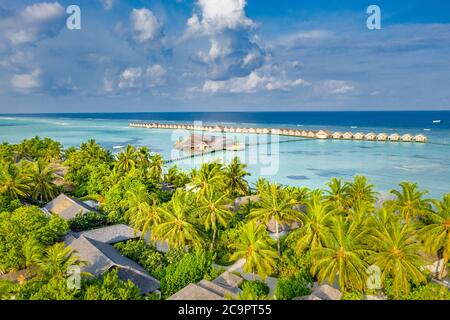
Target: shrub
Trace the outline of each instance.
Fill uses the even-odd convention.
[[[450,293],[448,289],[444,286],[438,284],[428,283],[430,284],[420,286],[413,289],[411,293],[405,298],[408,300],[450,300]]]
[[[280,278],[277,283],[275,291],[275,295],[278,300],[290,300],[296,297],[305,296],[311,293],[310,287],[312,283],[312,279],[309,273],[310,272],[300,271],[292,277],[288,278]]]
[[[108,220],[105,215],[93,212],[89,212],[84,215],[82,214],[77,214],[75,218],[71,219],[69,222],[70,229],[76,232],[79,232],[106,226],[108,225]]]
[[[117,270],[111,270],[103,275],[101,278],[98,278],[86,284],[84,295],[84,300],[138,300],[142,299],[140,294],[140,290],[133,282],[129,280],[125,282],[119,279],[117,274]]]
[[[257,281],[244,281],[242,285],[241,286],[242,292],[237,299],[242,300],[264,300],[268,299],[268,294],[269,296],[270,289],[267,285],[267,284],[259,280],[255,280]]]
[[[167,264],[164,255],[157,251],[153,248],[148,245],[142,240],[131,240],[124,243],[119,243],[114,246],[125,256],[135,261],[141,265],[148,270],[151,275],[160,280],[164,275],[164,269]]]
[[[357,291],[352,291],[354,292],[344,292],[342,296],[342,300],[361,300],[363,299],[363,295],[362,293]]]
[[[189,284],[198,282],[205,278],[211,278],[215,276],[215,270],[213,267],[213,259],[212,254],[201,249],[197,249],[195,252],[187,254],[176,264],[171,264],[166,268],[165,275],[161,282],[161,290],[164,298],[168,297],[180,290]]]
[[[22,252],[23,244],[33,237],[41,246],[46,246],[50,245],[67,233],[68,229],[67,222],[55,214],[50,218],[42,212],[37,207],[22,207],[10,213],[6,212],[0,214],[0,271],[6,271],[23,268],[26,261]]]

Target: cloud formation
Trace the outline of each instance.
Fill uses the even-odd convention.
[[[184,38],[199,37],[208,37],[210,44],[209,51],[202,51],[197,53],[196,60],[208,66],[208,72],[211,80],[223,81],[235,77],[243,77],[247,76],[264,64],[266,53],[259,43],[255,31],[256,24],[246,16],[245,10],[246,0],[199,0],[197,4],[199,12],[195,13],[187,22],[187,30]]]
[[[114,94],[136,92],[140,92],[146,89],[153,88],[165,85],[167,80],[166,78],[167,72],[160,64],[154,64],[145,68],[137,67],[129,67],[123,70],[119,74],[114,77],[107,77],[104,79],[103,86],[104,91],[109,94]]]
[[[11,15],[0,22],[0,26],[3,33],[3,37],[13,46],[25,44],[32,44],[39,40],[46,38],[53,37],[59,34],[64,25],[65,20],[64,19],[65,11],[61,4],[57,2],[43,2],[30,5],[26,7],[20,12]]]

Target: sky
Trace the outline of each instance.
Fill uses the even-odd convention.
[[[47,1],[0,0],[0,113],[94,112],[265,111],[382,110],[450,110],[450,1],[432,0],[371,0],[128,0],[51,0]],[[81,30],[68,30],[66,8],[77,4],[81,10]],[[369,16],[366,11],[371,4],[381,8],[381,30],[368,30],[366,23]]]

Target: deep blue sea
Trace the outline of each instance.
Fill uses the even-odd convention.
[[[0,115],[0,142],[16,143],[36,135],[53,138],[61,142],[65,147],[76,146],[90,138],[96,139],[100,144],[116,153],[128,144],[147,146],[154,152],[160,153],[167,159],[182,157],[179,152],[173,148],[174,142],[190,133],[181,131],[140,129],[128,127],[129,121],[139,121],[177,123],[191,123],[195,121],[205,124],[219,124],[231,126],[289,128],[302,129],[326,129],[331,131],[374,132],[424,134],[430,139],[428,144],[357,141],[335,141],[301,140],[289,137],[281,137],[268,144],[254,139],[268,139],[254,135],[235,134],[231,138],[247,143],[260,142],[264,143],[256,147],[250,147],[241,152],[222,152],[193,160],[176,162],[179,167],[186,169],[199,166],[202,162],[217,159],[226,162],[236,155],[246,162],[252,175],[249,179],[252,183],[261,175],[270,180],[289,185],[303,185],[312,188],[323,188],[326,182],[333,177],[349,179],[358,174],[367,175],[379,192],[384,194],[404,180],[417,182],[423,188],[428,190],[432,196],[439,197],[444,193],[450,193],[450,111],[425,111],[421,112],[307,112],[197,113],[117,113]]]

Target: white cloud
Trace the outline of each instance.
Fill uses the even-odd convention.
[[[156,39],[161,37],[162,31],[162,25],[153,13],[153,12],[147,9],[143,8],[144,9],[133,9],[130,17],[134,35],[133,34],[133,39],[138,43],[145,43]]]
[[[38,69],[34,69],[31,73],[25,74],[18,74],[14,75],[11,79],[11,84],[13,88],[19,91],[28,92],[38,89],[41,85],[41,71]]]
[[[323,82],[316,85],[316,91],[321,92],[323,92],[329,94],[344,94],[352,92],[356,89],[353,83],[348,81],[334,80],[327,80]]]
[[[247,17],[245,10],[246,0],[198,0],[197,4],[199,10],[187,22],[187,28],[183,39],[188,39],[192,37],[208,37],[210,44],[209,50],[205,52],[201,51],[197,53],[197,59],[208,66],[208,73],[211,80],[224,80],[235,77],[243,77],[248,75],[253,71],[261,67],[264,63],[266,54],[259,44],[256,36],[254,33],[256,25],[251,19]]]
[[[140,68],[128,68],[124,70],[120,76],[120,78],[118,86],[119,89],[129,89],[136,88],[142,76],[142,69]]]
[[[210,94],[219,93],[252,93],[260,91],[288,91],[296,87],[308,84],[305,80],[299,78],[294,80],[287,79],[284,74],[277,77],[270,75],[261,75],[257,70],[245,77],[237,77],[222,81],[218,81],[206,80],[204,84],[201,88],[197,87],[191,88],[189,92],[198,92]]]
[[[155,64],[145,68],[137,67],[130,67],[125,69],[118,75],[115,77],[103,79],[103,90],[108,93],[131,92],[139,92],[146,89],[162,86],[166,83],[167,72],[160,64]]]
[[[148,86],[150,87],[154,87],[164,85],[166,82],[166,78],[167,72],[161,65],[157,64],[154,65],[150,66],[149,66],[146,71],[146,77],[147,77],[146,81]]]
[[[8,41],[9,40],[12,45],[18,45],[32,43],[43,38],[52,37],[57,35],[64,25],[64,19],[65,9],[57,2],[43,2],[30,5],[26,7],[20,12],[12,16],[5,19],[0,25],[4,31],[4,35]]]
[[[254,22],[246,16],[245,10],[246,0],[199,0],[198,5],[201,11],[201,20],[197,15],[193,15],[188,21],[188,26],[191,32],[196,32],[200,31],[208,33],[214,33],[227,28],[230,29],[246,28],[255,26]]]

